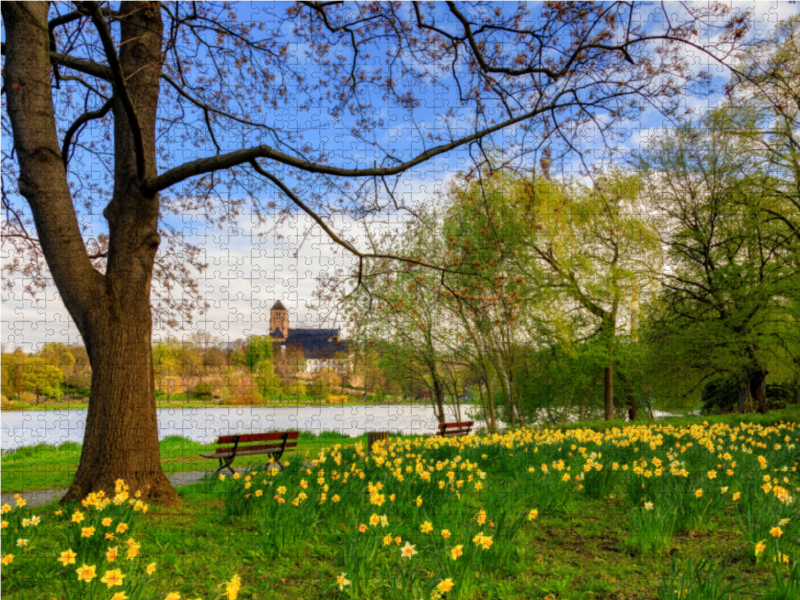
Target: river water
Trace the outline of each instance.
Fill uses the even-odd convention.
[[[167,408],[157,409],[160,440],[173,434],[204,443],[212,442],[220,435],[239,433],[258,433],[270,430],[335,431],[354,437],[369,431],[388,431],[409,434],[433,433],[438,424],[432,407],[422,405],[373,405],[369,406],[341,405],[320,407],[235,407]],[[4,411],[0,416],[2,435],[0,446],[5,450],[42,443],[57,445],[67,441],[82,443],[85,428],[86,410],[54,410],[50,411]],[[451,414],[448,420],[455,420]]]

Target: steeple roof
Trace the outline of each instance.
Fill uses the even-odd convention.
[[[272,306],[271,310],[287,310],[280,300],[279,300]]]

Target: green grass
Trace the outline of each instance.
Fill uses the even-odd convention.
[[[654,423],[679,427],[707,424],[725,424],[733,426],[743,423],[750,423],[763,426],[771,426],[783,422],[789,422],[800,423],[800,408],[792,407],[780,410],[774,410],[764,415],[760,414],[737,414],[699,415],[659,418],[654,421],[649,419],[644,409],[639,411],[639,420],[632,423],[618,419],[608,421],[602,420],[573,422],[554,425],[549,428],[564,431],[579,429],[590,429],[595,431],[602,432],[615,428],[621,428],[633,425],[649,425]]]
[[[179,489],[183,502],[179,509],[159,509],[146,516],[145,525],[133,534],[147,552],[144,562],[157,561],[158,569],[156,575],[160,600],[170,591],[180,590],[182,598],[212,598],[216,587],[237,572],[245,583],[241,598],[287,600],[341,598],[331,584],[343,569],[340,560],[341,547],[335,538],[323,539],[316,537],[294,543],[277,557],[264,558],[258,549],[256,519],[244,517],[232,523],[224,518],[220,501],[207,493],[203,483]],[[536,527],[525,528],[517,539],[519,551],[518,563],[513,573],[479,583],[477,598],[503,600],[542,600],[550,595],[558,600],[654,600],[658,580],[670,574],[671,561],[668,557],[644,558],[628,551],[621,542],[626,533],[627,513],[623,504],[589,500],[578,503],[578,514],[587,516],[572,519],[562,514],[544,515]],[[721,527],[710,533],[673,539],[669,552],[683,560],[693,557],[729,556],[737,560],[725,573],[730,577],[742,576],[746,582],[754,583],[770,579],[769,570],[755,568],[740,549],[740,540],[732,527]],[[4,577],[4,597],[10,600],[38,600],[53,587],[47,573],[54,559],[29,564],[25,570],[31,576],[18,583]],[[39,542],[38,552],[55,556],[63,549],[55,533]],[[52,514],[54,506],[36,511],[40,514]]]
[[[617,447],[605,441],[602,448],[581,438],[566,441],[554,436],[553,441],[539,444],[537,456],[521,445],[508,448],[497,445],[423,450],[431,464],[461,456],[487,473],[485,490],[474,492],[463,487],[457,501],[454,492],[437,496],[432,482],[420,511],[410,501],[417,493],[411,474],[401,484],[383,470],[346,450],[341,465],[330,460],[324,467],[326,477],[355,468],[366,472],[363,481],[353,476],[356,494],[337,505],[316,503],[318,466],[310,476],[299,460],[265,487],[272,493],[282,484],[289,488],[287,500],[305,488],[312,497],[297,509],[286,506],[283,515],[314,515],[313,524],[297,526],[279,518],[276,528],[295,527],[299,534],[277,553],[266,553],[258,514],[238,513],[230,507],[244,506],[242,480],[211,480],[179,489],[182,505],[176,508],[154,507],[132,524],[131,536],[142,543],[141,567],[154,560],[158,566],[146,599],[162,600],[168,592],[180,591],[181,598],[215,600],[221,583],[238,573],[243,585],[239,599],[312,600],[348,598],[335,587],[336,575],[347,570],[343,531],[347,526],[361,545],[368,539],[352,531],[373,512],[389,514],[389,528],[374,531],[399,535],[415,544],[420,554],[409,561],[400,561],[397,545],[381,551],[368,566],[369,581],[360,599],[414,600],[422,594],[385,585],[388,576],[407,575],[422,587],[440,580],[454,563],[433,561],[435,539],[419,534],[419,524],[429,518],[438,528],[450,524],[456,543],[467,543],[478,527],[472,517],[480,507],[487,509],[489,519],[497,519],[504,508],[531,509],[541,475],[539,464],[561,458],[576,474],[584,463],[575,447],[585,445],[606,455],[605,463],[650,455],[649,443]],[[768,562],[757,562],[739,530],[735,503],[712,515],[701,528],[677,531],[657,554],[643,556],[629,541],[631,503],[629,483],[619,470],[615,484],[599,497],[573,491],[571,501],[543,508],[535,521],[522,520],[512,536],[513,554],[501,563],[482,563],[463,600],[652,600],[675,597],[684,600],[748,600],[760,597],[787,600],[800,598],[800,588],[794,584],[785,595],[776,595],[779,585]],[[3,594],[11,600],[48,599],[59,590],[57,580],[72,576],[77,565],[64,569],[55,560],[64,549],[70,514],[56,519],[55,505],[24,510],[44,517],[32,549],[17,554],[14,564],[3,572]],[[371,506],[362,493],[368,482],[383,481],[386,494],[397,492],[397,502]],[[205,447],[176,437],[163,440],[162,450],[174,458]],[[699,472],[691,477],[704,477],[706,452],[697,445],[683,456]],[[739,461],[749,460],[730,484],[742,483],[756,463],[754,456],[732,450]],[[15,451],[20,460],[40,459],[53,451],[43,446]],[[765,450],[771,465],[791,464],[795,457],[774,449]],[[396,448],[396,456],[413,462],[417,449]],[[501,550],[499,529],[480,528],[499,538],[486,557]],[[112,565],[133,574],[133,565],[120,560]],[[433,475],[439,481],[454,466],[453,462]],[[104,586],[99,586],[98,600],[111,597]],[[749,586],[737,593],[717,592],[742,585]],[[306,439],[302,443],[324,444],[326,438]],[[536,465],[538,475],[529,475],[525,465]],[[55,452],[75,452],[75,444]],[[796,474],[791,472],[792,488],[798,483]],[[267,494],[258,502],[272,502]],[[774,433],[770,443],[783,438]],[[789,432],[796,441],[800,431]],[[431,599],[429,588],[422,597]]]
[[[2,456],[2,479],[0,483],[3,493],[66,488],[70,483],[79,463],[81,445],[73,442],[66,442],[58,446],[41,444],[4,452]],[[202,458],[198,454],[212,452],[215,444],[203,444],[178,436],[169,436],[160,442],[162,465],[166,473],[213,470],[218,466],[217,461]],[[316,453],[322,448],[336,443],[348,445],[361,441],[366,442],[366,436],[355,438],[346,437],[336,432],[321,432],[319,437],[310,432],[302,432],[298,441],[298,451]],[[264,455],[238,458],[234,463],[234,467],[264,464]]]

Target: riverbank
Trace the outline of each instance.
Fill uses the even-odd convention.
[[[3,494],[68,488],[77,469],[82,445],[72,442],[66,442],[57,446],[41,444],[3,452],[1,461],[2,475],[0,490]],[[160,442],[162,467],[169,477],[180,473],[201,472],[217,469],[217,461],[201,458],[200,454],[214,451],[215,444],[202,444],[180,436],[170,436]],[[323,432],[319,435],[303,431],[298,441],[298,449],[294,456],[301,456],[310,460],[317,457],[323,448],[338,444],[349,446],[359,443],[366,445],[366,435],[355,437],[344,436],[335,432]],[[259,465],[265,463],[265,456],[240,457],[234,463],[234,467],[241,468],[251,465]],[[287,454],[290,461],[293,455]]]
[[[429,401],[419,402],[403,398],[389,398],[380,401],[374,400],[365,401],[360,397],[355,397],[344,403],[329,403],[324,400],[268,400],[261,403],[252,405],[230,404],[206,400],[170,400],[156,401],[156,408],[224,408],[265,407],[286,408],[297,407],[327,407],[335,405],[354,406],[368,406],[429,405]],[[44,402],[37,404],[32,404],[17,402],[11,402],[8,408],[3,408],[2,412],[60,411],[79,410],[88,410],[88,400],[84,401],[54,402]],[[462,402],[462,408],[474,406],[474,402]]]

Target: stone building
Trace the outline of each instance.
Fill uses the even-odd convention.
[[[309,328],[289,328],[289,310],[278,300],[270,310],[270,335],[275,343],[280,345],[282,352],[288,346],[295,345],[300,347],[306,360],[306,373],[315,373],[327,368],[341,374],[350,373],[352,369],[348,351],[348,343],[339,339],[340,333],[338,328],[315,329]]]

